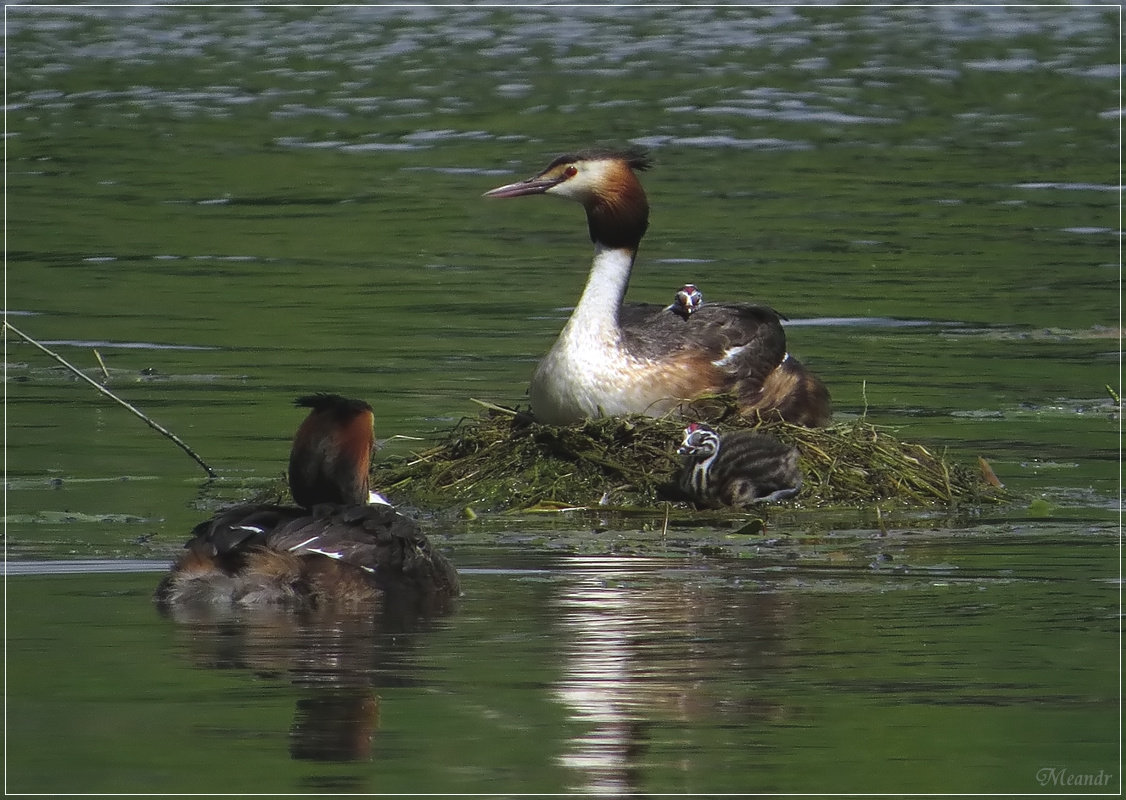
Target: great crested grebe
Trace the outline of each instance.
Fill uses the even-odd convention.
[[[429,602],[455,597],[459,591],[458,575],[448,560],[433,548],[414,521],[385,504],[369,505],[368,471],[374,447],[373,412],[367,402],[323,393],[298,398],[295,405],[311,409],[293,439],[288,476],[292,495],[299,506],[241,505],[229,508],[196,526],[179,559],[158,586],[153,599],[160,606],[199,603],[244,605],[279,604],[302,608],[378,602],[387,599]]]
[[[685,430],[683,441],[677,452],[686,460],[678,482],[679,489],[697,505],[708,507],[725,506],[743,506],[786,499],[797,494],[803,482],[798,463],[798,451],[773,437],[747,430],[733,432],[722,436],[706,425],[692,422]]]
[[[677,291],[672,304],[667,309],[686,319],[703,304],[703,298],[702,294],[694,284],[686,284]]]
[[[648,199],[634,171],[649,169],[651,162],[642,151],[589,150],[558,157],[534,177],[487,191],[485,197],[506,198],[544,194],[573,199],[584,206],[595,253],[586,286],[563,331],[533,375],[529,391],[533,415],[545,423],[564,424],[591,417],[629,413],[660,415],[702,395],[733,392],[745,414],[811,426],[827,424],[830,418],[829,394],[822,382],[788,354],[780,314],[766,306],[708,302],[686,317],[667,313],[667,306],[622,304],[637,250],[648,225]]]

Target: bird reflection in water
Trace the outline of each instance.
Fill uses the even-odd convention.
[[[768,672],[778,670],[787,607],[778,603],[776,593],[756,591],[752,585],[733,592],[730,584],[715,585],[713,575],[698,582],[661,579],[661,572],[673,568],[666,559],[575,557],[566,559],[566,571],[573,577],[557,599],[564,650],[563,676],[553,691],[581,731],[568,739],[560,762],[578,773],[581,783],[572,789],[601,796],[643,793],[640,777],[655,730],[663,725],[662,739],[694,718],[732,715],[732,724],[755,724],[785,716],[785,708],[761,696],[755,682]],[[678,758],[690,760],[693,742],[683,741]],[[679,765],[690,773],[688,762]],[[677,763],[661,765],[677,769]]]
[[[415,653],[421,641],[441,623],[438,618],[450,608],[428,608],[421,614],[417,607],[316,611],[297,613],[289,609],[265,608],[240,609],[212,606],[180,606],[165,612],[177,625],[182,647],[192,662],[202,669],[246,670],[258,678],[291,686],[298,695],[289,734],[289,754],[294,759],[324,762],[370,760],[376,755],[381,708],[379,688],[417,686],[421,682]],[[335,785],[321,790],[359,790],[364,787]],[[260,685],[247,680],[247,692],[257,691]]]

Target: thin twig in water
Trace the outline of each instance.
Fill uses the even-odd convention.
[[[101,369],[104,378],[104,382],[108,382],[110,377],[108,371],[108,370],[100,353],[96,348],[92,351]]]
[[[486,401],[481,400],[474,398],[469,398],[470,401],[487,409],[512,417],[516,416],[517,412],[513,409],[508,408]]]
[[[147,425],[171,440],[185,452],[203,468],[209,476],[213,478],[218,476],[211,467],[182,440],[129,403],[116,395],[97,382],[86,375],[78,368],[42,344],[5,321],[4,325],[5,329],[10,330],[22,339],[48,355],[68,369],[79,378],[87,382],[100,392],[113,400],[144,421]]]

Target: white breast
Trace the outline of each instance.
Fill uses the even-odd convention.
[[[589,277],[581,298],[556,342],[534,372],[529,391],[533,414],[543,423],[565,424],[591,417],[632,413],[662,414],[679,401],[669,396],[669,375],[662,374],[662,365],[633,355],[623,347],[617,317],[634,257],[632,250],[608,248],[598,244]]]
[[[532,379],[529,392],[533,414],[542,422],[550,424],[564,424],[590,417],[642,412],[661,398],[644,379],[647,363],[631,357],[614,344],[579,335],[572,337],[563,334],[540,364]],[[648,413],[660,413],[654,409]]]

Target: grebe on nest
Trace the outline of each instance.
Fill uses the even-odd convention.
[[[703,507],[732,506],[740,507],[790,498],[798,493],[803,482],[798,463],[798,451],[773,437],[747,430],[737,431],[721,436],[707,425],[692,423],[684,431],[684,438],[677,452],[686,460],[677,486],[689,500]]]
[[[591,417],[629,413],[660,415],[702,395],[734,393],[744,414],[811,426],[828,424],[830,417],[829,395],[823,383],[786,352],[786,337],[777,311],[765,306],[709,302],[688,315],[669,314],[665,306],[622,304],[640,240],[648,227],[648,201],[634,170],[649,169],[651,160],[641,151],[590,150],[558,157],[534,177],[487,191],[485,197],[506,198],[546,194],[572,199],[584,205],[595,252],[586,287],[561,334],[534,373],[529,390],[533,414],[543,423],[564,424]]]
[[[374,447],[373,412],[366,402],[323,393],[298,398],[295,405],[312,409],[294,436],[289,465],[290,490],[299,506],[241,505],[224,510],[195,527],[182,555],[156,589],[153,600],[160,606],[197,603],[246,605],[277,604],[307,608],[408,599],[426,602],[451,598],[459,593],[458,575],[449,561],[434,549],[414,521],[384,504],[369,505],[368,471]]]

